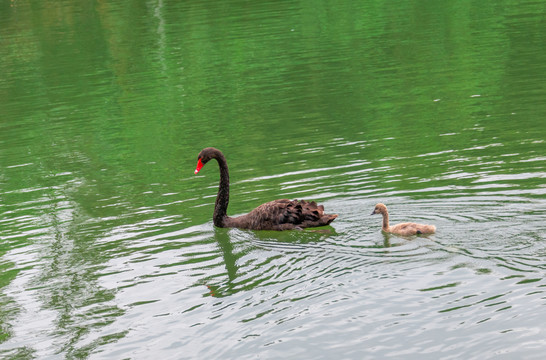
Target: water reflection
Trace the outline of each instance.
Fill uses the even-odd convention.
[[[219,298],[231,295],[236,291],[236,281],[238,269],[237,261],[242,257],[242,254],[235,254],[233,245],[230,238],[230,229],[220,228],[214,227],[214,238],[221,251],[224,265],[227,273],[227,279],[221,283],[209,284],[206,285],[210,291],[210,295],[214,297],[219,297]]]

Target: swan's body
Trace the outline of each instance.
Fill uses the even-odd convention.
[[[271,201],[263,204],[259,206],[247,214],[237,217],[231,217],[227,216],[227,209],[229,202],[229,174],[226,160],[224,156],[218,149],[212,148],[204,148],[198,156],[198,161],[195,173],[197,174],[206,163],[212,159],[216,159],[219,165],[220,173],[220,180],[218,194],[216,200],[213,218],[214,225],[218,227],[231,227],[258,230],[288,230],[322,226],[330,224],[338,216],[335,214],[324,214],[324,207],[313,202],[283,199]]]
[[[430,234],[436,232],[436,227],[433,225],[426,225],[414,223],[401,223],[393,226],[389,226],[389,215],[386,207],[383,203],[378,203],[375,208],[372,214],[382,214],[383,218],[382,226],[382,230],[385,232],[406,236],[421,234]]]

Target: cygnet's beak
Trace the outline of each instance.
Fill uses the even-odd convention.
[[[375,211],[376,210],[372,211],[373,212],[369,215],[373,215],[376,214]]]

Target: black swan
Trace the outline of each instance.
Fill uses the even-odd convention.
[[[430,234],[435,232],[436,228],[434,225],[427,225],[412,223],[401,223],[393,226],[389,226],[389,216],[387,208],[383,203],[377,203],[375,208],[371,215],[378,214],[382,214],[383,217],[382,228],[384,232],[396,234],[405,236],[409,236],[419,234]]]
[[[229,200],[229,174],[226,160],[222,152],[215,148],[210,147],[204,149],[199,153],[197,165],[195,172],[196,175],[206,163],[212,159],[216,159],[219,165],[220,175],[219,188],[214,209],[213,220],[214,225],[218,227],[231,227],[256,230],[284,230],[301,229],[309,227],[315,227],[328,225],[339,215],[335,214],[325,214],[323,205],[318,205],[313,201],[280,199],[265,203],[259,206],[247,214],[237,217],[231,217],[227,216],[227,211]]]

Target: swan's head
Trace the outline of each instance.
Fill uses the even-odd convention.
[[[218,150],[214,148],[210,147],[204,149],[200,152],[198,156],[198,160],[196,168],[194,174],[197,174],[202,168],[205,164],[213,158],[215,158],[218,156],[219,150]]]
[[[387,208],[384,204],[380,203],[379,203],[375,206],[374,210],[371,214],[371,215],[378,214],[386,214],[387,212]]]

